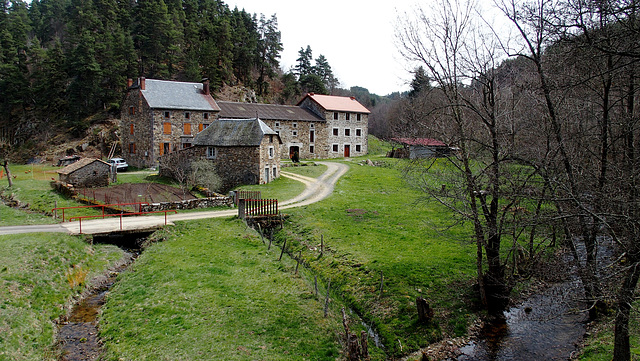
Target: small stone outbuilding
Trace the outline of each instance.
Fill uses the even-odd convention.
[[[402,158],[417,159],[422,158],[445,157],[450,155],[453,150],[443,142],[435,139],[427,138],[392,138],[392,141],[400,144],[404,148],[395,149],[390,152],[390,157],[397,158]]]
[[[110,169],[110,165],[102,160],[90,158],[83,158],[74,163],[67,166],[57,171],[59,175],[59,180],[64,183],[71,184],[76,187],[99,187],[108,186],[109,182]]]
[[[225,191],[244,184],[259,184],[268,183],[279,177],[280,171],[281,146],[282,142],[280,136],[260,119],[255,118],[251,119],[221,119],[213,123],[194,137],[192,147],[166,155],[160,161],[160,175],[172,176],[172,168],[177,168],[177,164],[185,165],[196,159],[206,159],[214,164],[223,184],[221,191]]]

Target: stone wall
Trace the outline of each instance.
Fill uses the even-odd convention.
[[[259,151],[260,162],[258,166],[260,173],[260,178],[259,183],[261,184],[271,182],[280,176],[280,162],[282,149],[277,136],[271,135],[264,135]]]
[[[345,157],[345,148],[349,146],[349,156],[354,157],[366,155],[368,151],[368,114],[358,113],[352,113],[338,112],[338,119],[334,120],[334,111],[326,111],[327,124],[327,128],[329,135],[327,141],[329,158]],[[334,135],[334,129],[337,129],[338,135]],[[349,120],[345,119],[349,113]],[[337,152],[335,149],[334,145],[337,145]],[[360,120],[357,119],[359,114]]]
[[[196,209],[218,207],[224,206],[233,207],[233,198],[229,197],[211,197],[207,198],[203,198],[172,202],[153,203],[148,205],[141,205],[141,212],[147,212],[171,210],[179,210]]]

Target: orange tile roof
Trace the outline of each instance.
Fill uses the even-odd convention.
[[[299,105],[308,97],[317,103],[326,110],[331,111],[339,111],[361,113],[369,114],[371,112],[353,97],[348,97],[325,95],[316,94],[312,93],[308,93],[298,104]]]

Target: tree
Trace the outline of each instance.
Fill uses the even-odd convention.
[[[295,66],[294,71],[298,76],[300,78],[304,76],[312,73],[312,67],[311,63],[312,59],[312,51],[309,45],[305,48],[307,49],[301,48],[298,52],[299,57],[295,60],[299,63]]]
[[[512,150],[518,148],[511,141],[506,123],[511,112],[508,101],[509,91],[499,80],[498,58],[495,40],[488,34],[481,34],[473,16],[477,12],[472,4],[442,1],[426,11],[420,8],[413,17],[402,22],[397,34],[402,55],[408,60],[423,65],[427,77],[433,81],[435,89],[422,95],[427,97],[420,108],[414,108],[415,120],[425,131],[426,135],[440,139],[459,149],[452,158],[414,161],[405,171],[407,179],[426,194],[429,199],[436,200],[450,209],[464,221],[472,223],[477,251],[476,264],[478,285],[482,302],[492,314],[499,314],[508,303],[508,296],[515,280],[517,254],[522,254],[526,248],[531,259],[552,239],[550,229],[541,221],[545,216],[545,184],[540,184],[538,168],[519,158]],[[522,205],[526,192],[535,200],[532,204]],[[512,244],[512,249],[503,250],[505,244]],[[511,275],[508,271],[508,263],[512,264]]]
[[[281,40],[281,34],[278,28],[277,16],[274,13],[268,21],[262,14],[258,27],[258,32],[260,36],[258,43],[258,52],[259,56],[258,69],[258,77],[257,81],[258,95],[266,94],[268,90],[267,85],[267,79],[273,78],[277,74],[276,71],[279,67],[280,52],[284,49]]]

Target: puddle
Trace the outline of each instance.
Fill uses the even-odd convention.
[[[76,304],[64,321],[60,322],[58,326],[57,341],[62,354],[58,361],[94,361],[99,359],[101,348],[98,336],[98,316],[101,308],[105,303],[109,291],[114,284],[119,273],[123,272],[135,259],[141,251],[140,247],[142,243],[150,233],[140,233],[94,237],[94,243],[108,243],[117,245],[126,250],[124,257],[125,261],[114,270],[97,282],[98,286],[93,289]]]

